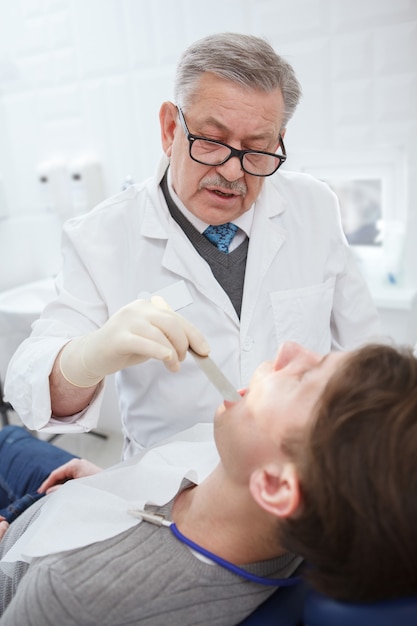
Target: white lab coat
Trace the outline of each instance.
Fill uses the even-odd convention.
[[[374,305],[343,235],[336,197],[326,185],[305,174],[280,172],[266,180],[255,207],[248,254],[240,322],[227,295],[214,278],[208,264],[202,259],[169,213],[158,185],[167,163],[163,161],[156,176],[111,198],[86,215],[70,220],[64,228],[62,289],[57,300],[47,306],[40,319],[34,324],[32,334],[18,349],[9,366],[5,388],[7,398],[29,428],[63,432],[88,430],[96,426],[103,396],[102,388],[85,412],[58,423],[51,416],[48,376],[58,352],[70,338],[95,330],[121,307],[137,298],[160,292],[172,306],[202,330],[211,346],[211,356],[237,388],[246,387],[257,364],[266,359],[272,359],[283,340],[293,340],[323,354],[332,349],[349,349],[374,338],[380,333],[378,317]],[[153,360],[123,370],[116,375],[123,429],[127,442],[125,457],[129,456],[199,422],[210,422],[221,398],[188,355],[179,373],[169,373],[160,361]]]

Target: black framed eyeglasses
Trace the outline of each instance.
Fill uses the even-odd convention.
[[[282,154],[273,153],[253,150],[238,150],[222,142],[191,134],[188,128],[181,108],[177,106],[180,121],[189,143],[189,156],[195,161],[203,165],[216,166],[222,165],[227,162],[230,158],[235,157],[239,158],[242,170],[249,174],[254,176],[265,177],[274,174],[285,161],[287,157],[283,140],[281,134],[279,136],[279,144]]]

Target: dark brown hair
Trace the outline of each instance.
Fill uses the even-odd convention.
[[[302,555],[308,563],[307,576],[315,587],[324,594],[346,601],[368,601],[417,594],[417,360],[409,350],[379,345],[371,345],[356,351],[331,378],[317,407],[315,420],[304,442],[288,444],[300,473],[302,496],[301,514],[282,523],[280,539],[288,550]]]

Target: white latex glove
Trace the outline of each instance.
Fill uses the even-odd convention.
[[[89,387],[97,385],[105,376],[135,364],[139,364],[151,358],[160,359],[170,371],[177,371],[185,357],[189,346],[203,356],[209,353],[210,348],[201,332],[187,320],[173,311],[161,297],[155,295],[150,301],[137,300],[121,308],[99,329],[87,335],[74,339],[64,346],[60,356],[60,368],[65,380],[78,387]]]

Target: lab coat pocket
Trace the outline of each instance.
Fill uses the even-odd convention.
[[[288,340],[294,341],[310,349],[323,353],[328,352],[331,348],[331,316],[335,283],[335,278],[331,277],[323,283],[301,288],[270,293],[273,312],[275,330],[277,337],[277,345]]]

